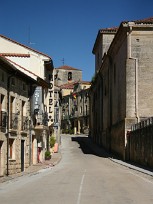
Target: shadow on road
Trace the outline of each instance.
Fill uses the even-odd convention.
[[[80,146],[79,147],[85,155],[86,154],[90,154],[105,158],[109,158],[116,159],[116,163],[120,163],[121,160],[122,159],[117,156],[113,154],[107,152],[101,147],[94,143],[89,137],[85,136],[72,136],[71,139],[73,142],[77,142]],[[147,170],[151,172],[153,172],[153,169],[146,166],[144,166],[134,163],[135,162],[126,161],[125,163],[124,161],[124,165],[129,164],[142,169]],[[123,166],[123,161],[122,160],[122,164]],[[118,159],[118,162],[117,162],[117,161]]]
[[[80,146],[79,147],[85,155],[86,154],[92,154],[97,156],[106,158],[110,157],[110,154],[105,151],[105,150],[93,143],[89,137],[83,136],[73,136],[75,137],[71,137],[71,139],[73,142],[77,142]]]

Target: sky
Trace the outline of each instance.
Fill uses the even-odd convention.
[[[129,21],[153,17],[153,0],[100,0],[27,0],[6,0],[0,2],[0,34],[10,38],[20,43],[28,46],[50,56],[52,58],[55,69],[63,65],[63,64],[82,70],[83,80],[90,82],[94,74],[95,66],[94,55],[91,53],[99,30],[103,28],[108,28],[120,25],[121,22],[126,20]]]

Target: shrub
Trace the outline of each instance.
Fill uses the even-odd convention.
[[[54,145],[56,141],[55,137],[53,136],[51,136],[50,139],[50,146],[51,148],[55,146]]]
[[[69,132],[70,134],[74,134],[74,130],[72,129],[70,129]]]
[[[51,159],[51,152],[50,151],[46,151],[45,153],[45,157],[46,161],[47,159]]]

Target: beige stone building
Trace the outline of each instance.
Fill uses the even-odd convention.
[[[39,81],[39,77],[27,71],[27,75],[19,70],[5,59],[4,57],[0,56],[0,175],[10,174],[17,173],[22,171],[29,166],[31,161],[30,158],[32,153],[30,147],[31,143],[30,134],[30,127],[29,129],[31,116],[30,107],[31,107],[30,102],[31,97],[30,90],[31,86],[35,86],[34,87],[42,85]]]
[[[45,153],[49,148],[49,141],[50,133],[52,126],[54,122],[54,86],[53,67],[53,63],[51,58],[47,55],[42,53],[22,44],[4,36],[0,35],[0,55],[9,63],[19,71],[25,74],[25,80],[26,76],[39,81],[39,85],[30,85],[30,89],[29,91],[30,97],[28,97],[30,101],[30,126],[28,126],[28,131],[30,135],[29,156],[29,160],[30,164],[35,164],[41,162],[45,159]],[[24,114],[27,114],[27,109],[24,108]],[[15,108],[15,105],[11,106]]]
[[[118,29],[102,29],[98,34],[94,45],[93,52],[95,56],[96,73],[90,91],[90,136],[96,143],[101,145],[110,151],[120,156],[124,159],[127,159],[127,131],[131,129],[131,125],[140,121],[153,115],[153,108],[152,104],[153,98],[153,65],[153,18],[151,18],[142,20],[121,22],[121,23]],[[105,50],[105,42],[101,40],[104,39],[104,35],[109,38],[107,47]]]
[[[62,88],[64,89],[69,88],[70,92],[70,94],[63,96],[62,102],[61,119],[61,128],[64,134],[65,133],[72,133],[76,134],[85,133],[87,134],[88,133],[89,125],[89,96],[88,94],[91,83],[86,81],[79,81],[70,86],[67,86],[70,84],[63,85]],[[72,88],[73,86],[73,90]]]

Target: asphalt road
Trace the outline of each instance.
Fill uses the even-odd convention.
[[[43,169],[34,175],[26,175],[11,181],[0,184],[0,204],[51,204],[117,204],[153,204],[153,177],[149,176],[112,162],[105,153],[98,156],[86,145],[87,138],[84,136],[62,136],[62,142],[61,147],[62,159],[58,165],[47,169]]]

